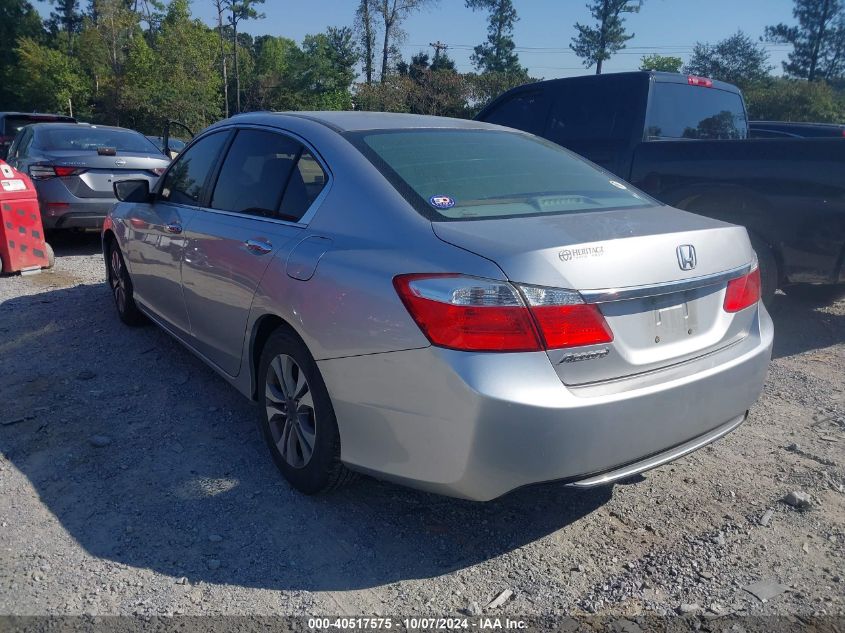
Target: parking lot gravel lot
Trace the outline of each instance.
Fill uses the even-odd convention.
[[[711,617],[728,614],[845,614],[845,298],[827,289],[803,288],[776,297],[773,315],[776,327],[775,354],[764,393],[745,425],[717,444],[621,485],[578,492],[555,484],[523,489],[486,505],[444,498],[365,478],[332,494],[308,498],[292,491],[277,472],[257,431],[258,410],[176,342],[154,326],[130,329],[119,323],[106,285],[97,235],[82,235],[58,240],[56,269],[38,275],[0,279],[0,614],[334,614],[443,616],[448,614],[543,615],[591,613],[619,616],[682,613]]]

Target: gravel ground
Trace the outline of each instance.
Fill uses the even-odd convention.
[[[806,289],[775,297],[776,349],[765,392],[745,425],[717,444],[623,485],[581,492],[553,485],[522,490],[486,505],[444,498],[365,478],[344,490],[311,499],[292,492],[277,473],[256,430],[257,410],[198,360],[155,327],[129,329],[119,324],[106,286],[96,235],[59,242],[55,271],[0,281],[0,614],[346,614],[377,615],[518,614],[522,616],[591,613],[623,617],[651,613],[845,615],[845,300],[828,291]],[[486,606],[505,589],[513,593],[501,606]],[[791,492],[801,493],[791,501],[809,506],[797,509],[781,500]]]

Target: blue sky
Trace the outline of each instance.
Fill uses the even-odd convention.
[[[645,0],[642,11],[626,18],[629,30],[635,34],[628,47],[605,64],[605,72],[635,70],[642,54],[655,52],[679,56],[687,60],[696,41],[713,42],[726,37],[741,29],[756,39],[761,36],[766,25],[792,21],[792,0]],[[513,0],[520,18],[515,30],[515,39],[522,64],[527,66],[532,76],[547,78],[576,75],[588,72],[568,47],[574,32],[575,21],[587,22],[591,20],[586,6],[587,0]],[[432,51],[428,44],[439,39],[451,47],[447,53],[456,60],[460,71],[472,70],[469,59],[473,46],[483,41],[486,36],[486,14],[465,9],[463,0],[439,0],[430,7],[411,16],[404,25],[408,35],[401,51],[406,58],[420,50]],[[266,19],[243,24],[244,30],[250,33],[280,35],[300,41],[306,34],[320,32],[328,26],[351,25],[357,0],[266,0],[263,10]],[[211,25],[215,19],[212,0],[193,0],[193,13]],[[767,44],[777,73],[789,50],[788,46]],[[42,11],[49,12],[48,5],[43,0],[39,3]]]

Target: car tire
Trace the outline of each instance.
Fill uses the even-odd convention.
[[[333,407],[323,379],[313,358],[304,344],[292,333],[284,329],[279,329],[271,335],[263,349],[259,365],[258,386],[258,399],[262,409],[260,425],[262,433],[277,467],[292,486],[300,492],[310,495],[338,488],[354,479],[355,475],[340,462],[340,439]]]
[[[108,272],[108,281],[119,317],[123,323],[133,327],[142,325],[147,322],[146,318],[140,310],[134,300],[133,285],[123,257],[119,247],[112,239],[109,245],[107,266]]]
[[[757,255],[761,281],[761,297],[765,306],[770,306],[779,285],[779,270],[777,260],[773,252],[769,246],[759,238],[755,236],[750,236],[751,244]]]

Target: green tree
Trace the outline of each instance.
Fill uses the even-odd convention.
[[[76,36],[81,29],[83,17],[80,11],[79,0],[48,0],[56,7],[51,12],[47,22],[48,29],[57,37],[61,33],[63,42],[69,55],[73,53],[74,44]]]
[[[519,18],[511,0],[466,0],[466,6],[473,10],[483,10],[489,12],[487,38],[486,42],[475,47],[471,59],[478,72],[491,72],[520,75],[526,73],[525,69],[520,65],[513,38],[513,28]]]
[[[349,27],[336,28],[331,26],[325,33],[306,36],[303,41],[302,49],[304,56],[300,58],[298,83],[303,94],[308,96],[309,107],[313,109],[350,109],[352,104],[351,99],[350,88],[355,78],[355,66],[358,61],[358,54],[354,42],[354,34]]]
[[[434,71],[448,70],[457,72],[457,67],[455,61],[448,56],[445,52],[437,53],[431,63],[431,70]]]
[[[236,112],[241,113],[241,78],[238,53],[238,26],[242,21],[252,19],[262,19],[265,17],[263,13],[259,13],[256,7],[266,1],[264,0],[224,0],[224,3],[230,13],[229,18],[229,23],[233,32],[233,62],[235,75],[236,105]]]
[[[14,81],[13,88],[21,104],[26,104],[27,109],[41,111],[80,115],[87,113],[85,106],[90,95],[90,84],[78,60],[59,50],[48,47],[31,38],[25,37],[19,39],[16,49],[17,65],[13,72],[15,77],[25,77],[26,81]]]
[[[123,96],[126,118],[133,127],[149,132],[160,131],[163,120],[172,119],[183,121],[192,129],[199,130],[220,118],[222,109],[219,97],[222,83],[217,67],[218,38],[216,33],[201,22],[190,17],[188,0],[171,0],[167,13],[158,32],[153,35],[149,44],[142,38],[133,38],[127,58],[125,88]]]
[[[223,93],[222,97],[224,106],[224,113],[225,119],[229,117],[228,73],[227,48],[227,39],[224,26],[224,15],[227,9],[225,4],[225,0],[213,0],[217,19],[217,28],[219,44],[219,60],[221,72],[221,77],[223,89]]]
[[[682,69],[683,61],[680,57],[670,56],[664,56],[656,53],[649,55],[645,55],[641,58],[639,69],[643,71],[658,71],[679,73]]]
[[[12,74],[18,62],[16,44],[20,38],[28,38],[34,41],[39,40],[44,32],[42,22],[38,13],[31,3],[26,0],[0,0],[0,40],[3,44],[0,48],[0,108],[7,109],[23,108],[25,104],[17,105],[14,87],[20,80]]]
[[[401,27],[405,19],[410,15],[433,0],[373,0],[376,13],[381,21],[383,35],[382,50],[381,82],[384,83],[389,71],[390,56],[396,44],[404,38],[404,32]]]
[[[748,88],[744,92],[750,120],[767,120],[821,122],[831,122],[840,123],[845,121],[845,106],[842,95],[837,93],[831,86],[824,82],[809,82],[797,79],[777,78]]]
[[[626,42],[633,38],[634,34],[628,35],[625,29],[623,15],[627,13],[638,13],[642,5],[642,0],[595,0],[587,6],[592,16],[596,21],[596,25],[592,26],[576,23],[575,27],[578,32],[569,46],[583,61],[585,67],[596,66],[596,74],[601,74],[603,63],[620,50],[625,48]]]
[[[85,20],[85,26],[79,37],[79,49],[76,55],[92,81],[93,90],[91,107],[99,121],[120,125],[123,113],[123,91],[125,83],[125,68],[131,41],[137,37],[142,37],[141,16],[130,8],[126,0],[92,0],[89,15]]]
[[[354,29],[359,41],[365,79],[367,84],[371,84],[373,79],[375,64],[375,56],[376,38],[373,0],[360,0],[356,13]]]
[[[255,64],[247,95],[247,104],[250,109],[261,110],[291,110],[302,109],[306,107],[297,79],[300,68],[305,64],[304,55],[294,40],[286,38],[267,35],[256,37],[253,48]]]
[[[478,74],[467,74],[466,79],[469,85],[468,112],[467,116],[471,117],[478,113],[487,104],[507,90],[537,80],[523,74],[490,72]]]
[[[792,44],[793,48],[783,66],[783,70],[791,77],[802,78],[812,82],[818,79],[831,80],[842,76],[845,69],[845,19],[843,19],[843,4],[841,0],[794,0],[793,15],[799,24],[790,26],[783,23],[766,27],[766,38],[772,42]]]
[[[768,54],[762,45],[754,41],[740,30],[737,33],[713,45],[702,43],[696,44],[689,62],[684,69],[686,73],[704,76],[735,84],[743,88],[768,77],[772,67],[768,64]]]

